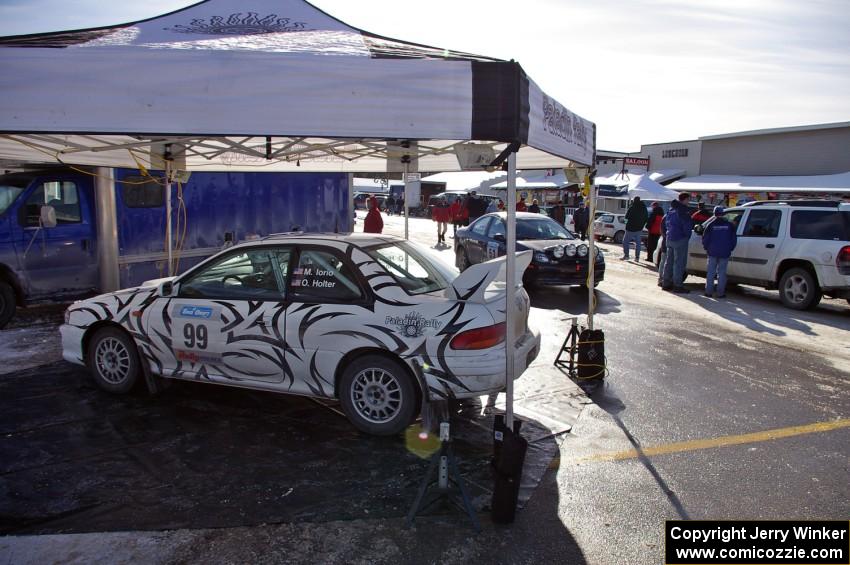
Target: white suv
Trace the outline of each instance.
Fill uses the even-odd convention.
[[[730,259],[727,272],[729,282],[753,285],[779,290],[784,306],[800,310],[812,308],[817,305],[823,295],[846,298],[850,303],[850,204],[833,201],[801,201],[758,201],[727,209],[725,217],[737,226],[738,243]],[[690,240],[687,267],[687,273],[705,276],[707,259],[697,227]]]

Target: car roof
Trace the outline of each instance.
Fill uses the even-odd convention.
[[[288,232],[269,235],[259,239],[239,243],[232,247],[247,247],[274,244],[293,243],[299,243],[344,242],[359,247],[368,247],[374,245],[404,241],[403,238],[390,235],[357,232],[345,233],[321,233]]]
[[[524,212],[517,211],[515,214],[516,219],[525,219],[544,218],[549,219],[548,216],[543,215],[538,213],[530,212]],[[492,212],[488,214],[481,216],[482,218],[487,217],[499,217],[506,220],[507,215],[507,211],[500,211],[498,212]]]

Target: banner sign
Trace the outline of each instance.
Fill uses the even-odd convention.
[[[650,164],[650,158],[645,158],[627,157],[623,160],[626,166],[639,166],[644,167],[648,169]]]

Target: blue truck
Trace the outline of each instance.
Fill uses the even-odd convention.
[[[0,329],[13,317],[17,306],[50,301],[65,301],[135,285],[154,279],[183,271],[231,244],[273,233],[292,231],[323,232],[351,232],[353,221],[349,174],[339,173],[195,172],[184,183],[170,182],[170,194],[161,173],[121,169],[56,168],[0,175]],[[171,262],[169,266],[166,218],[169,211],[172,217]]]

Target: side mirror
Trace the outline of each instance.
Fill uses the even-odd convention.
[[[166,298],[171,297],[175,294],[175,286],[173,281],[165,281],[159,285],[157,292],[157,296]]]
[[[500,242],[505,242],[506,238],[505,234],[497,233],[493,235],[493,239]]]
[[[54,207],[49,205],[43,205],[40,209],[40,221],[41,227],[46,228],[52,228],[57,225],[56,214]]]

